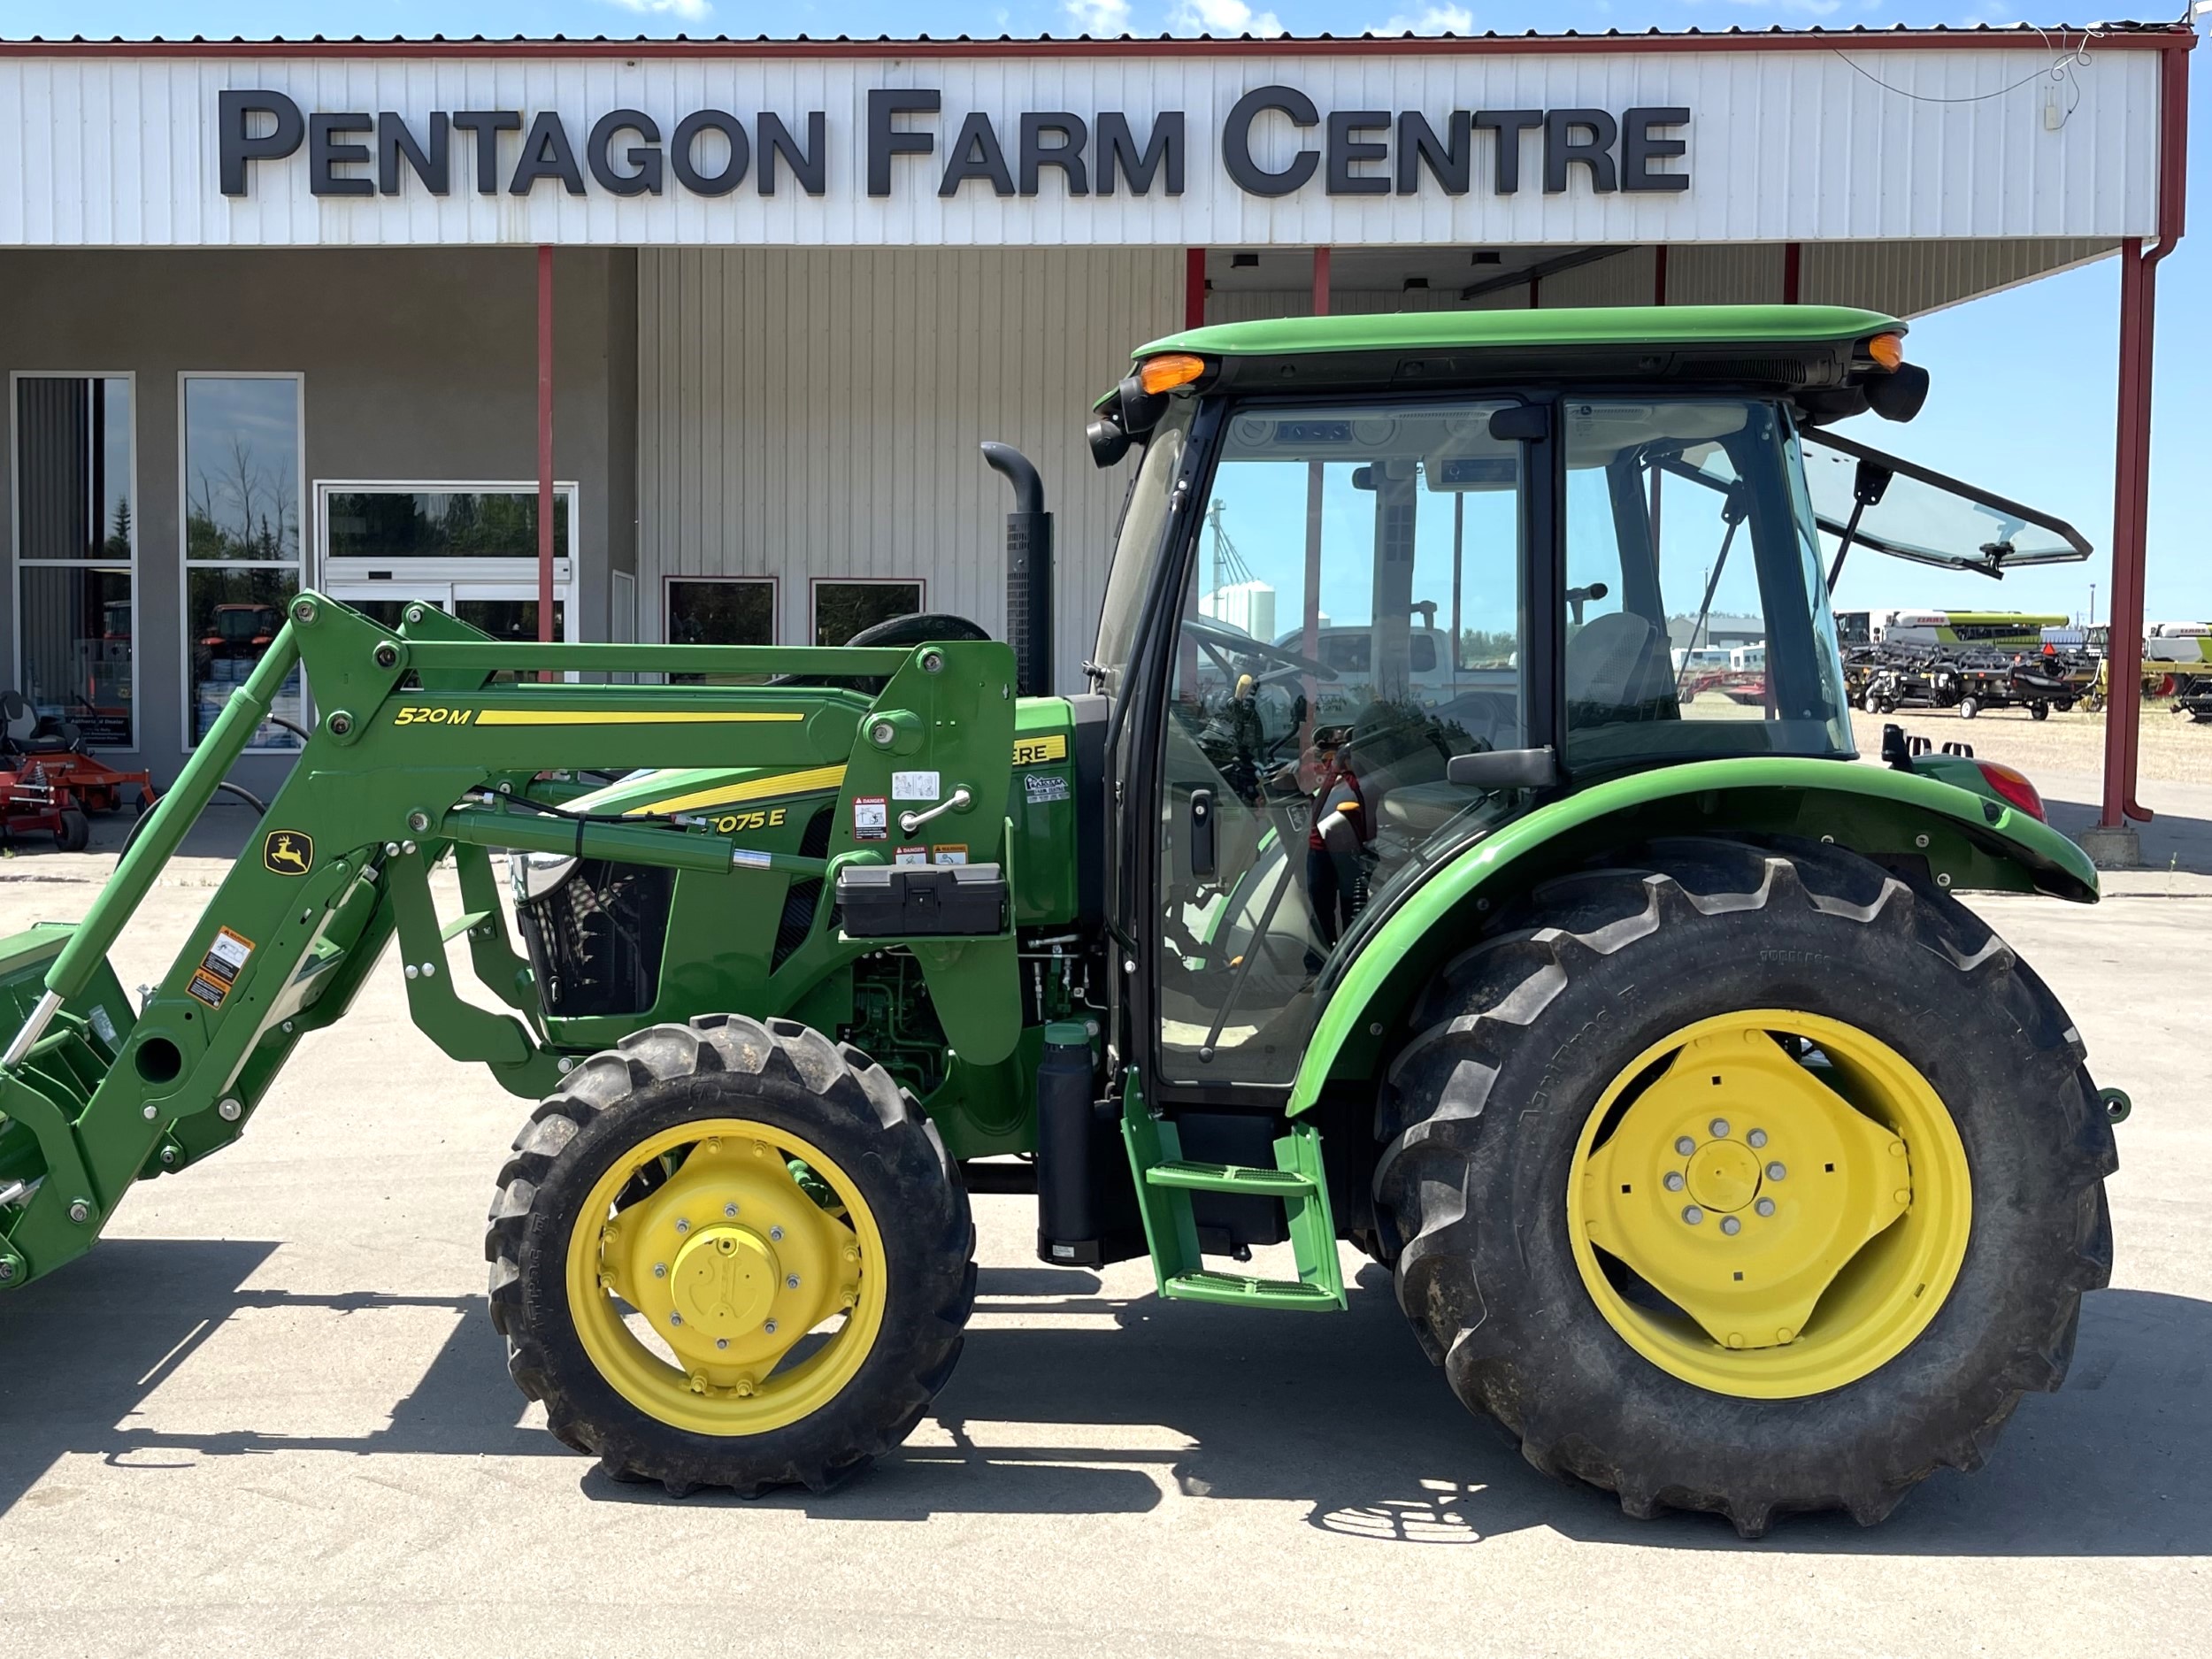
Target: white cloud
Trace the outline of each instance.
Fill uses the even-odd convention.
[[[1464,6],[1449,4],[1430,4],[1416,13],[1394,15],[1371,32],[1382,35],[1402,35],[1409,33],[1420,35],[1468,35],[1473,32],[1474,20],[1471,10]]]
[[[1170,27],[1174,33],[1225,35],[1248,34],[1265,38],[1279,37],[1286,31],[1273,12],[1256,12],[1243,0],[1178,0],[1170,13]]]
[[[1064,10],[1082,32],[1096,36],[1119,35],[1127,32],[1132,19],[1129,0],[1065,0]]]
[[[710,16],[714,9],[710,0],[602,0],[605,3],[643,16],[666,16],[687,21],[701,21]]]

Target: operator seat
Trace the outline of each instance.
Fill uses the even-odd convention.
[[[1675,677],[1664,634],[1649,620],[1633,612],[1620,611],[1594,618],[1568,641],[1563,657],[1571,725],[1587,726],[1680,718]]]

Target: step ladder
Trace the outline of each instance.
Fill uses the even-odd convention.
[[[1325,1311],[1344,1309],[1346,1300],[1317,1129],[1298,1123],[1273,1144],[1276,1167],[1263,1168],[1184,1159],[1175,1125],[1148,1111],[1133,1071],[1124,1092],[1122,1125],[1159,1294],[1164,1298],[1278,1310]],[[1271,1198],[1284,1204],[1299,1278],[1273,1279],[1210,1270],[1202,1261],[1190,1195],[1199,1191]]]

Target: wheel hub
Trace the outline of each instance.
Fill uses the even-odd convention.
[[[1769,1348],[1795,1342],[1825,1293],[1869,1243],[1910,1210],[1913,1198],[1911,1164],[1905,1141],[1860,1110],[1763,1029],[1745,1023],[1683,1042],[1663,1072],[1628,1105],[1609,1138],[1585,1163],[1578,1207],[1588,1241],[1626,1265],[1718,1344],[1731,1350]]]
[[[864,1256],[853,1229],[818,1203],[781,1154],[764,1141],[710,1136],[690,1148],[680,1167],[653,1192],[603,1225],[597,1271],[602,1284],[635,1309],[674,1355],[693,1394],[722,1394],[747,1400],[765,1386],[770,1374],[811,1331],[858,1300]]]

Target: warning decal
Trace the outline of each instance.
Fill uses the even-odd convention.
[[[858,841],[875,841],[888,840],[888,803],[886,797],[856,797],[853,803],[853,837]]]
[[[188,991],[211,1008],[220,1007],[254,950],[254,943],[227,926],[222,926],[188,984]]]

